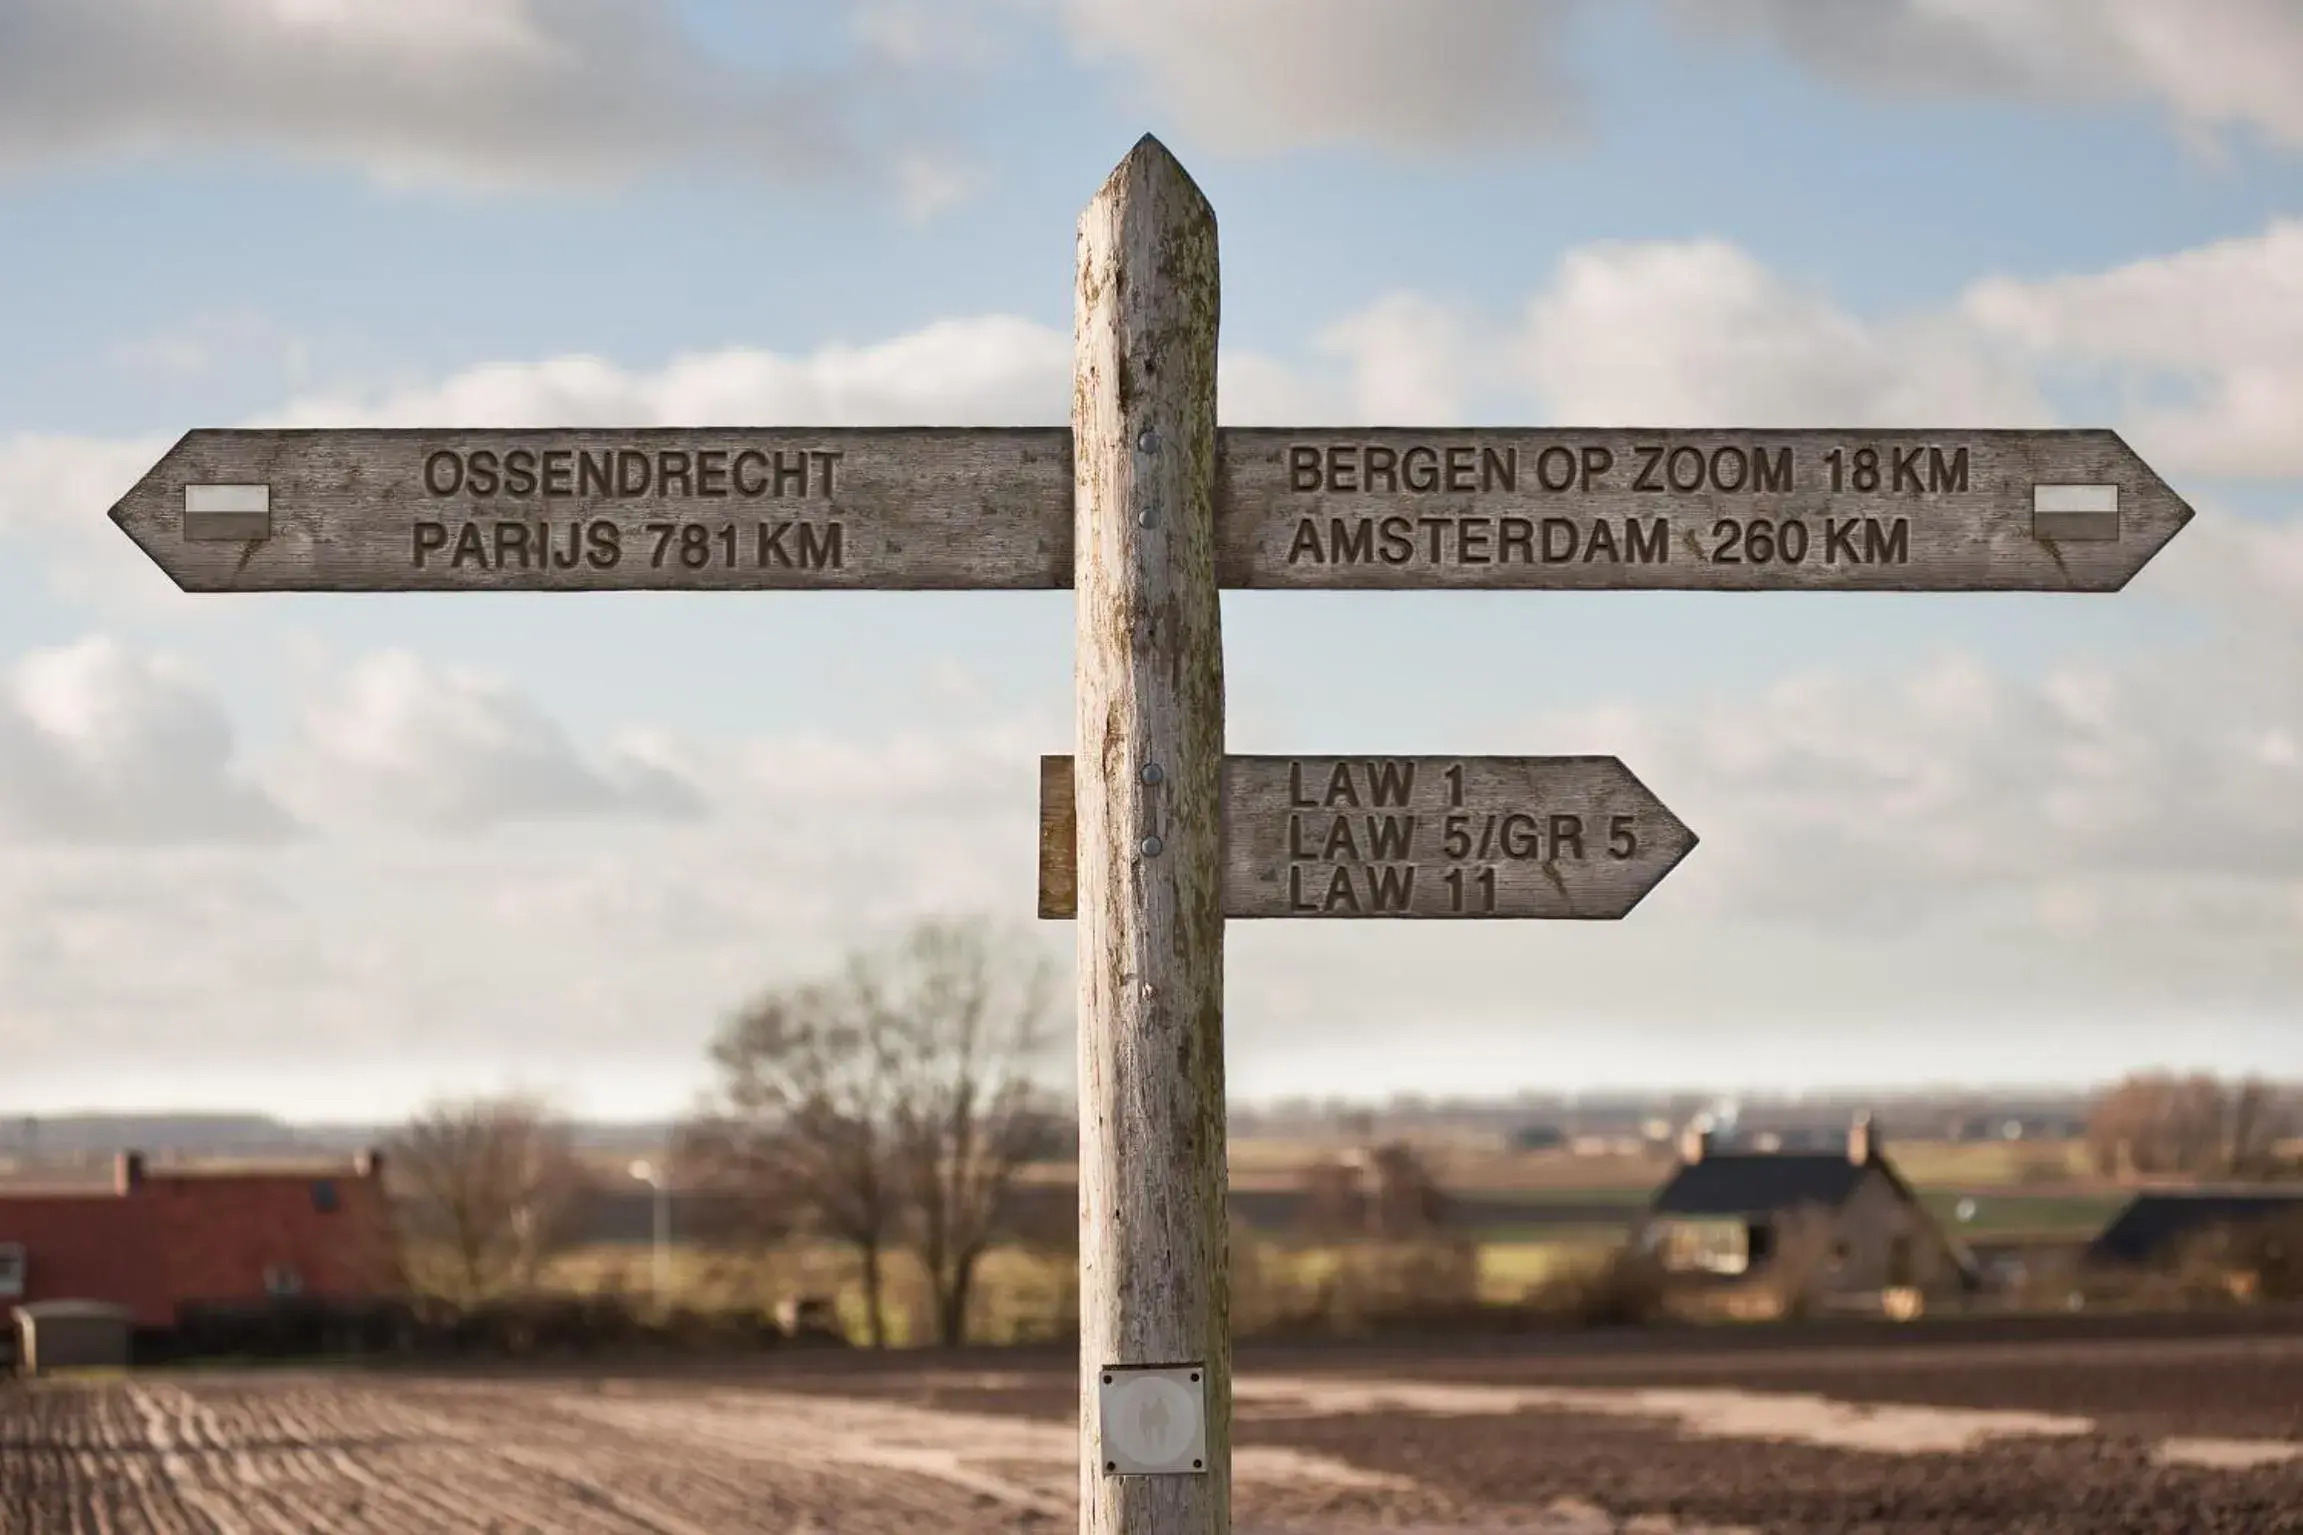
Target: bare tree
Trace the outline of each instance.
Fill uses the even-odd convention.
[[[2271,1086],[2260,1077],[2250,1076],[2231,1089],[2224,1119],[2225,1136],[2222,1151],[2226,1168],[2233,1176],[2259,1176],[2271,1172],[2276,1161],[2278,1143],[2288,1127],[2283,1107]]]
[[[545,1262],[567,1242],[585,1178],[563,1123],[540,1101],[517,1096],[436,1103],[423,1111],[401,1131],[387,1163],[402,1191],[402,1216],[410,1241],[445,1270],[439,1287],[464,1304],[534,1285]]]
[[[1049,1118],[1030,1073],[1048,1044],[1055,978],[1045,956],[1020,939],[1003,940],[981,923],[928,922],[888,952],[858,959],[851,972],[859,997],[889,1047],[896,1157],[910,1216],[904,1232],[932,1290],[936,1341],[953,1346],[966,1341],[969,1304],[979,1263],[1009,1214],[1016,1173],[1048,1142]]]
[[[2103,1173],[2240,1177],[2266,1175],[2276,1170],[2277,1144],[2292,1120],[2292,1109],[2269,1084],[2254,1076],[2231,1084],[2203,1074],[2185,1077],[2158,1073],[2133,1075],[2112,1086],[2097,1100],[2089,1119],[2088,1138],[2095,1163]]]
[[[852,1247],[859,1260],[868,1338],[874,1348],[887,1344],[884,1259],[899,1213],[901,1187],[891,1153],[895,1115],[894,1054],[881,1013],[865,1002],[855,963],[840,981],[799,986],[765,994],[729,1022],[710,1050],[722,1082],[710,1115],[688,1138],[698,1155],[716,1160],[723,1180],[749,1191],[771,1224],[785,1224],[787,1215],[803,1216],[825,1234]]]
[[[819,1229],[854,1248],[860,1262],[868,1334],[875,1347],[886,1344],[885,1253],[900,1241],[914,1252],[931,1290],[937,1341],[962,1343],[977,1267],[1008,1216],[1017,1170],[1049,1149],[1054,1120],[1031,1083],[1030,1069],[1047,1042],[1054,978],[1043,956],[1021,941],[1002,941],[981,923],[927,922],[888,948],[855,953],[835,978],[767,993],[730,1023],[711,1049],[722,1080],[710,1112],[691,1132],[688,1143],[723,1169],[718,1181],[746,1188],[759,1201],[806,1213]]]
[[[1394,1242],[1429,1240],[1443,1232],[1451,1219],[1448,1202],[1424,1156],[1409,1142],[1394,1141],[1312,1163],[1299,1174],[1298,1186],[1303,1198],[1301,1221],[1308,1235],[1328,1241],[1369,1239]]]

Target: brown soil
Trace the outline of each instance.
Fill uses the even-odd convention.
[[[2017,1532],[2303,1535],[2303,1338],[2287,1336],[1729,1351],[1646,1347],[1507,1357],[1475,1345],[1259,1360],[1241,1379],[1236,1477],[1240,1535],[1449,1535],[1516,1529],[1562,1535],[1720,1535],[1725,1532],[2005,1535]],[[1074,1410],[1069,1363],[1043,1356],[877,1366],[789,1355],[746,1368],[683,1374],[152,1373],[123,1382],[0,1386],[0,1530],[10,1535],[460,1535],[464,1532],[683,1535],[762,1531],[965,1535],[1074,1528]]]

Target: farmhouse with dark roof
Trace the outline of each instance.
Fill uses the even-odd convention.
[[[1716,1150],[1709,1130],[1693,1129],[1683,1138],[1680,1165],[1656,1194],[1636,1238],[1683,1285],[1731,1288],[1768,1297],[1770,1310],[1878,1306],[1897,1296],[1906,1307],[1918,1296],[1950,1293],[1976,1284],[1975,1265],[1934,1220],[1882,1150],[1878,1129],[1867,1114],[1854,1121],[1844,1152],[1754,1152]]]
[[[2143,1267],[2175,1262],[2197,1244],[2223,1234],[2258,1230],[2274,1223],[2291,1224],[2303,1235],[2303,1187],[2277,1190],[2164,1190],[2139,1193],[2089,1245],[2084,1256],[2089,1265]]]

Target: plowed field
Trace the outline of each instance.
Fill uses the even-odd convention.
[[[1238,1386],[1237,1529],[1245,1535],[1543,1531],[1556,1535],[1720,1535],[1727,1531],[1993,1535],[2028,1532],[2296,1535],[2303,1530],[2303,1338],[2277,1337],[2134,1341],[1514,1357],[1462,1349],[1252,1360]],[[713,1374],[552,1372],[459,1376],[382,1372],[148,1373],[125,1380],[0,1386],[0,1529],[15,1535],[394,1535],[531,1532],[543,1535],[1064,1531],[1074,1526],[1074,1420],[1068,1368],[1051,1357],[942,1366],[785,1358]]]

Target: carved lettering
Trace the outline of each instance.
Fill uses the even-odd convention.
[[[798,549],[801,568],[808,569],[844,568],[843,523],[837,519],[821,524],[801,523],[798,535]]]
[[[656,498],[831,498],[836,494],[843,450],[703,447],[692,452],[678,449],[523,447],[505,449],[437,450],[425,455],[419,472],[425,494],[435,499],[492,496],[636,500]]]
[[[1756,493],[1785,493],[1791,489],[1793,478],[1792,450],[1787,446],[1778,450],[1772,462],[1765,450],[1754,450],[1751,456],[1752,490]]]
[[[1289,449],[1290,488],[1298,493],[1316,491],[1321,488],[1320,455],[1318,448],[1307,445],[1295,445]]]
[[[585,449],[578,456],[577,494],[585,496],[606,496],[612,494],[614,454],[605,450],[595,453]]]
[[[1624,562],[1631,564],[1662,564],[1669,560],[1669,523],[1667,519],[1657,517],[1645,519],[1629,518],[1624,519]]]
[[[1366,870],[1371,908],[1378,912],[1395,912],[1407,910],[1412,897],[1416,868],[1412,865],[1379,865]]]
[[[729,487],[728,456],[725,450],[705,449],[696,454],[698,495],[705,497],[726,497]]]
[[[1259,915],[1362,917],[1393,915],[1476,917],[1526,915],[1593,916],[1625,889],[1608,871],[1640,855],[1648,830],[1595,795],[1606,779],[1587,759],[1439,759],[1408,757],[1322,757],[1258,763],[1253,800],[1239,798],[1238,767],[1227,769],[1227,827],[1235,859],[1245,853],[1260,900]]]
[[[1853,539],[1859,523],[1852,519],[1826,518],[1824,526],[1825,540],[1825,563],[1829,565],[1861,563]]]
[[[1368,445],[1364,455],[1365,482],[1367,490],[1372,493],[1395,493],[1398,489],[1397,456],[1394,450],[1385,445]]]
[[[1930,489],[1938,493],[1965,493],[1969,487],[1969,450],[1964,447],[1954,450],[1947,462],[1940,448],[1929,447],[1929,477]]]
[[[1536,468],[1537,482],[1545,491],[1562,492],[1575,485],[1578,467],[1577,455],[1569,447],[1554,445],[1544,449],[1537,459]]]
[[[1898,516],[1884,524],[1877,518],[1865,518],[1865,557],[1870,564],[1903,564],[1909,562],[1909,537],[1910,519]]]
[[[1663,492],[1666,488],[1662,475],[1662,466],[1665,450],[1659,445],[1642,444],[1633,446],[1639,460],[1637,477],[1633,489],[1644,492]]]
[[[1450,443],[1444,447],[1414,443],[1401,450],[1379,443],[1337,442],[1320,445],[1297,443],[1287,448],[1286,463],[1289,490],[1296,493],[1375,494],[1509,494],[1518,491],[1519,457],[1517,444]],[[1557,449],[1566,454],[1571,482],[1577,457],[1571,449]]]
[[[1665,517],[1579,520],[1567,517],[1544,518],[1467,516],[1339,518],[1297,518],[1285,558],[1290,565],[1402,565],[1416,562],[1466,566],[1545,563],[1665,563],[1669,556],[1670,522]]]

